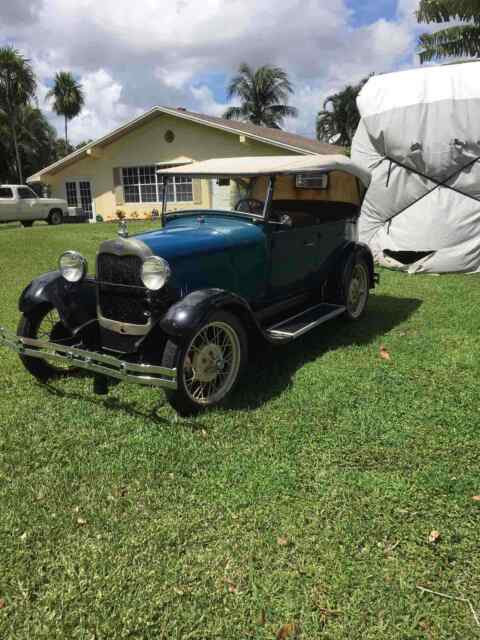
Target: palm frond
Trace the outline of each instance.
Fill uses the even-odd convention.
[[[420,54],[420,59],[421,63],[450,57],[466,57],[464,56],[476,57],[480,57],[480,26],[468,25],[470,26],[456,26],[440,30],[432,34],[422,34],[419,38]]]
[[[440,23],[448,22],[451,20],[457,20],[463,22],[472,22],[476,24],[480,24],[480,8],[478,0],[421,0],[419,7],[416,13],[418,22],[429,23],[433,22]]]

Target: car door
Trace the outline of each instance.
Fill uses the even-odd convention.
[[[6,186],[4,187],[0,187],[0,221],[4,222],[16,219],[16,201],[14,197],[14,193],[11,187]]]
[[[39,200],[34,192],[29,187],[19,187],[17,191],[19,200],[19,212],[22,220],[34,220],[43,217]]]
[[[271,224],[270,233],[270,295],[271,299],[278,299],[301,292],[309,287],[309,283],[318,268],[318,243],[315,229],[309,226],[297,228]]]

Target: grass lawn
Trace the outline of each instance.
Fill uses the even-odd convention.
[[[251,638],[353,639],[476,638],[480,630],[467,603],[421,592],[416,585],[469,600],[480,613],[480,502],[471,499],[480,492],[480,345],[480,278],[475,276],[415,277],[384,271],[366,318],[353,326],[334,321],[284,348],[265,347],[253,354],[246,375],[225,409],[213,411],[193,420],[178,419],[158,391],[119,384],[107,397],[94,396],[87,376],[58,381],[45,388],[35,383],[13,354],[0,347],[0,639],[236,639]],[[71,247],[86,254],[92,266],[99,241],[116,236],[115,225],[78,226],[0,227],[0,324],[16,328],[18,295],[32,277],[55,267],[58,254]],[[437,543],[427,541],[433,529],[441,533]],[[390,361],[379,357],[382,344],[390,352]]]

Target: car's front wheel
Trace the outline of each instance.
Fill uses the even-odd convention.
[[[177,368],[178,390],[166,390],[167,400],[179,414],[185,416],[193,415],[204,409],[218,405],[224,400],[234,387],[247,360],[247,339],[245,331],[241,323],[235,316],[228,312],[219,311],[212,314],[204,324],[188,339],[179,343],[169,340],[165,347],[162,362],[163,367]]]
[[[30,338],[41,340],[48,342],[58,342],[62,344],[68,344],[72,339],[71,333],[62,322],[57,310],[46,303],[45,305],[40,305],[28,313],[21,316],[17,330],[17,335],[21,337]],[[38,381],[43,383],[54,377],[63,376],[71,373],[76,370],[68,364],[50,364],[50,362],[38,358],[20,355],[22,363],[25,367]]]

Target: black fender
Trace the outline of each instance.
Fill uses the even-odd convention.
[[[220,309],[229,311],[239,317],[247,329],[255,327],[260,329],[248,302],[240,296],[225,290],[212,288],[199,290],[189,294],[170,307],[163,317],[159,321],[158,325],[165,334],[175,338],[183,338],[191,335],[201,327],[211,313]]]
[[[340,272],[342,279],[347,269],[349,269],[353,260],[358,257],[364,257],[367,263],[369,270],[369,282],[370,288],[374,288],[377,281],[374,269],[374,260],[373,255],[368,245],[360,242],[351,241],[342,247],[340,255],[337,255],[337,265],[340,265]]]
[[[78,283],[70,283],[64,279],[59,271],[52,271],[35,278],[23,291],[19,300],[19,310],[27,315],[39,305],[49,304],[57,309],[63,323],[72,331],[91,320],[96,318],[96,290],[94,280],[87,278]]]

